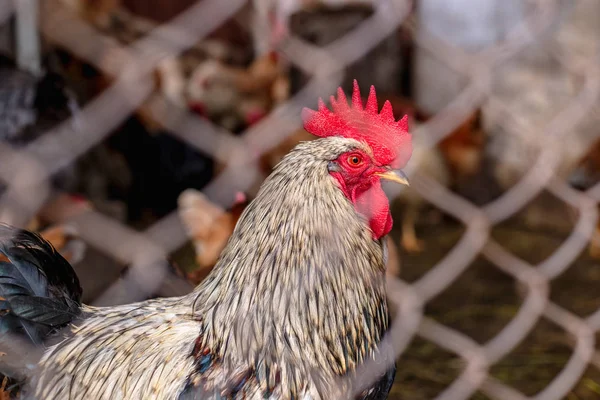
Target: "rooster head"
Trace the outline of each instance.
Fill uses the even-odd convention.
[[[317,111],[304,108],[302,115],[305,130],[316,136],[325,138],[336,136],[356,141],[358,145],[350,150],[338,155],[328,163],[328,171],[344,194],[352,203],[359,214],[366,218],[375,239],[379,239],[391,231],[392,223],[389,202],[381,186],[381,179],[408,185],[408,181],[401,169],[406,165],[412,153],[411,136],[408,132],[408,116],[395,120],[391,104],[387,100],[379,113],[375,89],[372,85],[364,108],[356,79],[350,106],[342,89],[338,88],[337,97],[331,96],[330,100],[333,110],[329,110],[320,98]]]

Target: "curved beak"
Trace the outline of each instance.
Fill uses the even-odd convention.
[[[405,173],[401,170],[391,170],[375,174],[377,175],[382,179],[398,183],[405,185],[410,186],[409,183],[408,179]]]

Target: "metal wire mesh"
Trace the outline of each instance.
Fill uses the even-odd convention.
[[[492,77],[499,69],[528,49],[538,47],[559,28],[563,15],[571,6],[559,1],[530,1],[526,18],[501,41],[477,52],[468,52],[439,37],[419,29],[409,15],[412,4],[405,0],[382,0],[374,3],[375,13],[354,30],[322,49],[293,35],[282,42],[280,49],[296,67],[312,77],[306,86],[259,123],[237,136],[194,116],[154,91],[153,71],[162,60],[180,54],[232,16],[246,3],[242,0],[203,0],[126,48],[87,24],[55,0],[47,0],[40,29],[45,38],[77,55],[115,79],[110,87],[73,117],[19,151],[5,144],[0,147],[0,178],[9,185],[0,199],[0,220],[23,226],[38,210],[53,191],[49,177],[105,139],[114,128],[144,103],[171,134],[210,155],[227,167],[204,190],[205,195],[222,206],[230,206],[236,191],[244,191],[259,173],[256,165],[259,156],[273,147],[300,126],[300,108],[313,106],[317,97],[331,95],[342,80],[345,68],[361,58],[402,24],[409,28],[416,44],[467,81],[459,94],[413,134],[433,138],[427,146],[434,146],[471,113],[486,102],[500,119],[506,135],[523,136],[522,132],[543,131],[545,140],[529,143],[539,151],[528,172],[502,196],[481,208],[476,206],[409,165],[412,187],[424,198],[465,225],[466,231],[454,248],[422,277],[411,284],[395,279],[388,282],[389,297],[398,307],[398,314],[384,345],[391,347],[402,365],[402,353],[415,335],[465,359],[465,366],[459,377],[436,397],[440,399],[467,399],[479,390],[494,399],[520,399],[526,396],[489,375],[490,368],[519,345],[542,318],[555,323],[574,337],[572,358],[546,388],[532,397],[538,399],[562,399],[576,384],[588,366],[600,367],[600,357],[595,342],[595,334],[600,328],[600,310],[583,318],[550,301],[548,285],[568,268],[591,240],[598,218],[597,205],[600,200],[600,184],[585,192],[576,192],[557,176],[565,139],[584,118],[594,112],[600,88],[597,53],[583,54],[567,47],[545,44],[563,68],[580,77],[582,84],[566,106],[542,126],[529,126],[495,95]],[[86,242],[115,260],[134,266],[94,302],[99,305],[133,302],[158,292],[165,295],[187,293],[191,284],[175,276],[166,268],[168,255],[189,240],[177,214],[171,214],[141,233],[92,210],[69,219]],[[523,301],[516,315],[498,334],[483,344],[424,315],[424,306],[456,281],[480,254],[523,286]],[[529,202],[545,190],[578,211],[578,222],[569,237],[552,255],[538,265],[530,265],[501,246],[490,234],[492,227],[521,211]],[[389,365],[389,359],[361,366],[363,379],[368,383]],[[0,2],[0,21],[12,13],[12,2]],[[288,9],[299,7],[296,3],[285,4]]]

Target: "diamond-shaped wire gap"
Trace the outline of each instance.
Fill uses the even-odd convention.
[[[444,213],[422,199],[422,205],[417,213],[415,226],[417,238],[422,241],[423,247],[421,251],[415,252],[409,252],[402,245],[401,241],[403,220],[409,211],[407,206],[399,197],[392,202],[392,213],[394,221],[394,227],[390,234],[397,246],[401,256],[401,278],[409,283],[416,281],[437,265],[445,256],[460,240],[466,230],[465,226],[451,216]]]
[[[526,395],[531,396],[546,388],[562,370],[569,360],[573,352],[572,348],[566,343],[567,333],[558,326],[545,319],[540,319],[531,333],[510,353],[490,368],[490,374],[496,379],[517,389]]]
[[[176,250],[171,254],[171,258],[176,265],[184,271],[188,273],[194,272],[199,269],[196,259],[196,251],[193,243],[190,241],[180,248]]]
[[[433,179],[415,170],[413,188],[428,201],[447,213],[451,213],[467,227],[466,231],[458,240],[443,256],[436,264],[435,268],[429,269],[413,286],[421,296],[428,300],[436,296],[454,281],[468,266],[487,240],[489,230],[486,219],[477,209],[460,197],[453,194]]]
[[[91,201],[95,209],[106,215],[124,222],[128,221],[138,228],[143,228],[175,209],[177,197],[181,191],[189,187],[200,189],[212,178],[213,164],[211,158],[199,152],[193,147],[173,136],[164,132],[150,133],[136,116],[132,116],[107,135],[107,138],[95,145],[75,161],[74,173],[61,185],[61,189],[82,194]],[[152,215],[147,209],[159,210],[157,215]]]
[[[144,133],[140,145],[135,147],[145,146],[146,154],[140,158],[140,149],[131,147],[135,144],[131,141],[123,149],[132,168],[133,178],[132,197],[129,203],[129,210],[153,210],[144,214],[139,215],[135,224],[138,229],[144,229],[177,208],[177,199],[180,193],[188,188],[201,189],[212,180],[215,166],[212,158],[200,152],[180,139],[165,132],[161,132],[154,135]],[[125,132],[122,138],[127,141],[132,137]],[[130,219],[135,218],[131,214]]]
[[[586,368],[582,371],[581,376],[573,387],[572,392],[580,397],[573,397],[586,399],[591,398],[596,399],[600,394],[600,353],[594,349],[590,366]],[[566,341],[572,348],[576,348],[578,344],[574,336],[567,336]],[[596,344],[600,339],[600,333],[596,333],[595,338]]]
[[[571,59],[568,61],[578,60],[582,58],[588,58],[596,51],[598,44],[598,33],[600,33],[597,23],[598,9],[596,2],[592,1],[573,2],[570,6],[571,10],[564,14],[562,23],[557,28],[550,41],[551,49],[567,50]]]
[[[597,368],[592,366],[586,369],[582,377],[579,381],[567,395],[564,399],[571,400],[594,400],[600,398],[600,372]]]
[[[441,323],[473,338],[476,342],[483,344],[496,336],[517,314],[522,304],[522,300],[515,293],[515,282],[514,278],[495,268],[494,264],[482,257],[477,257],[453,284],[425,306],[426,315]]]
[[[425,113],[433,113],[443,109],[452,103],[457,99],[457,95],[461,93],[480,77],[470,77],[455,70],[444,61],[440,61],[438,56],[427,48],[418,47],[415,51],[414,60],[414,80],[413,84],[416,95],[416,100]]]
[[[572,208],[559,199],[545,191],[537,197],[523,209],[508,219],[495,226],[492,230],[492,237],[502,246],[513,254],[534,265],[539,264],[553,254],[570,235],[577,222]]]
[[[438,400],[449,399],[466,398],[473,394],[486,378],[488,362],[480,346],[471,339],[470,337],[436,322],[429,318],[424,318],[421,323],[419,331],[420,336],[453,353],[461,356],[464,364],[463,369],[460,376],[437,397]]]
[[[397,363],[397,371],[395,381],[389,396],[389,400],[410,399],[432,399],[452,383],[461,374],[464,363],[457,355],[447,351],[428,341],[417,337],[402,354]]]
[[[551,293],[550,297],[552,301],[581,317],[591,314],[600,308],[600,299],[598,296],[598,288],[600,285],[600,270],[598,270],[598,259],[591,257],[587,251],[586,251],[577,258],[570,265],[562,274],[555,279],[551,281]]]
[[[292,34],[314,45],[324,48],[359,28],[361,24],[374,16],[375,9],[369,5],[349,4],[342,8],[332,7],[319,8],[314,10],[302,10],[293,14],[290,19],[290,30]],[[374,84],[380,92],[395,92],[400,85],[400,76],[395,71],[406,69],[408,60],[402,58],[400,43],[396,28],[393,32],[357,61],[346,66],[347,75],[342,85],[347,92],[352,86],[352,80],[357,79],[366,95],[369,85]],[[297,67],[293,65],[290,72],[293,92],[305,85],[310,78]],[[382,71],[373,72],[373,68],[384,68],[386,72]],[[374,81],[374,77],[385,77],[384,80]]]
[[[86,252],[84,258],[74,268],[79,279],[83,290],[82,302],[85,304],[90,304],[110,287],[123,273],[123,266],[108,254],[97,249],[91,245],[87,245]]]
[[[581,380],[584,373],[593,358],[595,347],[595,339],[593,334],[593,330],[586,321],[581,319],[567,311],[552,303],[548,303],[543,315],[549,320],[559,325],[568,332],[567,339],[575,337],[576,343],[569,343],[573,348],[573,353],[568,362],[560,373],[543,391],[538,394],[538,398],[546,398],[560,394],[566,394]]]

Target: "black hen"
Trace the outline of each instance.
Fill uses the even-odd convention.
[[[8,333],[20,336],[36,345],[42,344],[51,333],[65,326],[80,314],[82,289],[75,273],[70,264],[45,240],[37,234],[0,224],[0,336]]]

